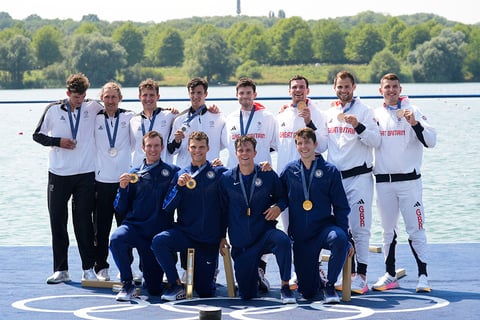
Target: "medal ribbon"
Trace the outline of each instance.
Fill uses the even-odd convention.
[[[242,113],[241,109],[240,112],[240,125],[241,135],[244,136],[248,134],[248,130],[250,125],[253,118],[253,117],[255,110],[255,106],[252,106],[252,110],[250,114],[248,119],[246,128],[244,128]]]
[[[152,169],[159,165],[160,163],[160,159],[152,164],[148,165],[144,161],[141,166],[139,171],[135,173],[139,176],[137,177],[142,177]]]
[[[114,129],[113,137],[112,138],[111,134],[107,119],[108,117],[107,113],[105,113],[105,123],[107,135],[109,142],[111,148],[114,148],[117,134],[119,121],[119,114],[118,109],[115,114],[116,118]]]
[[[311,184],[312,183],[314,174],[316,169],[317,163],[316,159],[315,159],[312,164],[311,170],[309,178],[308,187],[307,185],[304,170],[304,166],[302,161],[300,159],[301,169],[300,167],[301,174],[302,184],[305,200],[309,200],[309,191]]]
[[[200,174],[205,168],[208,164],[208,161],[206,162],[201,166],[200,166],[198,170],[196,170],[192,175],[191,173],[191,178],[193,178]]]
[[[239,169],[237,169],[238,173],[238,176],[242,192],[247,208],[249,208],[249,205],[252,199],[254,191],[256,178],[257,178],[257,171],[255,167],[254,176],[253,174],[250,190],[250,194],[248,198],[247,197],[246,191],[243,179],[243,175],[241,173]]]
[[[355,102],[355,99],[353,99],[348,107],[344,108],[341,109],[343,109],[343,113],[347,113],[353,106]]]
[[[81,105],[78,109],[78,114],[76,118],[76,122],[74,125],[73,120],[73,118],[70,103],[69,105],[69,101],[66,102],[66,103],[68,114],[71,132],[72,134],[72,139],[75,140],[76,140],[77,133],[78,131],[81,114]]]
[[[183,121],[183,125],[190,127],[189,123],[197,116],[203,112],[203,111],[206,107],[206,105],[202,105],[198,110],[193,113],[190,113],[189,111],[189,116]]]
[[[399,99],[397,103],[397,106],[396,107],[387,105],[385,103],[384,105],[387,109],[388,110],[396,110],[401,109],[401,99]]]
[[[155,120],[156,117],[159,112],[161,112],[161,109],[158,109],[158,108],[154,110],[152,118],[150,121],[149,130],[147,131],[152,131]],[[142,129],[142,132],[144,136],[146,133],[144,123],[144,118],[142,117],[141,125]]]

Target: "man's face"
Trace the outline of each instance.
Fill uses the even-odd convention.
[[[149,137],[145,138],[143,147],[142,148],[145,153],[146,160],[147,164],[150,164],[155,162],[159,160],[163,149],[163,145],[161,140],[159,136],[151,138]]]
[[[119,103],[121,99],[118,93],[118,91],[112,88],[108,88],[106,89],[105,89],[101,98],[102,101],[105,107],[105,109],[109,114],[114,113],[118,110]]]
[[[337,96],[342,103],[343,104],[350,102],[353,98],[354,92],[356,85],[353,85],[351,79],[347,78],[341,79],[342,78],[337,78],[334,88],[335,91]]]
[[[254,159],[257,153],[254,148],[252,143],[250,142],[245,142],[241,144],[236,148],[236,154],[239,164],[244,165],[254,163]]]
[[[197,164],[199,163],[202,164],[206,161],[207,153],[209,150],[206,140],[200,140],[192,139],[189,141],[188,150],[191,153],[192,163]]]
[[[310,158],[315,156],[315,150],[317,146],[317,145],[316,141],[315,144],[311,138],[295,137],[296,147],[298,153],[300,154],[301,158]]]
[[[205,91],[203,86],[201,85],[197,85],[197,86],[189,90],[189,95],[192,107],[196,110],[205,104],[205,100],[208,94],[209,93]]]
[[[382,80],[380,89],[379,90],[380,94],[384,97],[384,102],[388,105],[396,105],[399,97],[402,90],[402,88],[400,85],[398,80]]]
[[[240,87],[237,89],[236,96],[241,106],[245,108],[249,108],[253,106],[254,99],[256,98],[257,94],[253,91],[253,87],[249,86],[244,86],[246,87]]]
[[[157,101],[159,100],[160,96],[156,91],[155,89],[148,89],[146,88],[141,91],[139,95],[139,99],[141,102],[144,110],[151,110],[155,109],[157,105]]]
[[[310,90],[311,89],[307,88],[306,81],[302,79],[303,80],[292,80],[290,84],[289,93],[289,94],[292,98],[292,102],[295,104],[299,102],[300,101],[306,101],[307,95],[309,94]]]
[[[67,95],[69,98],[69,102],[72,107],[76,108],[80,107],[84,100],[86,96],[86,92],[82,94],[67,91]]]

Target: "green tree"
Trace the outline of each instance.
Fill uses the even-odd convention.
[[[62,35],[59,30],[52,26],[44,26],[37,30],[33,36],[32,45],[34,51],[36,56],[37,65],[41,68],[43,68],[53,63],[61,61],[63,57],[61,52],[62,40]]]
[[[228,44],[235,52],[242,63],[250,60],[254,60],[261,64],[268,63],[268,46],[264,38],[265,27],[257,23],[247,23],[246,20],[235,24],[226,31],[226,38]]]
[[[232,74],[236,66],[231,50],[228,46],[226,41],[217,28],[211,25],[204,25],[198,29],[194,36],[186,42],[185,51],[185,59],[184,66],[189,77],[197,76],[206,78],[210,82],[226,82]]]
[[[476,82],[480,81],[480,28],[476,28],[471,31],[469,36],[469,40],[467,45],[465,49],[466,50],[466,54],[464,62],[464,70],[467,75],[468,79]]]
[[[344,52],[346,43],[345,40],[345,33],[341,28],[338,22],[331,20],[322,20],[315,23],[312,28],[313,41],[312,46],[314,54],[314,58],[320,62],[325,63],[342,63],[346,62]]]
[[[381,36],[385,39],[386,44],[386,48],[390,50],[393,54],[402,54],[403,48],[400,40],[400,36],[403,31],[407,28],[407,25],[397,17],[394,17],[387,20],[387,21],[381,28],[385,33]]]
[[[444,29],[439,36],[433,38],[429,41],[418,46],[417,49],[410,53],[408,57],[408,62],[413,65],[412,70],[415,81],[422,82],[452,82],[463,81],[462,65],[465,54],[466,43],[464,41],[465,35],[461,32],[454,32],[450,29]]]
[[[379,82],[381,78],[384,74],[392,72],[392,73],[401,74],[401,64],[394,55],[389,49],[386,48],[381,51],[375,54],[370,61],[369,66],[371,71],[370,76],[370,82],[375,83]]]
[[[163,66],[181,66],[184,60],[184,41],[179,31],[170,27],[165,30],[160,35],[160,39],[156,52],[155,59],[156,65]]]
[[[385,47],[385,43],[383,39],[380,34],[375,27],[369,24],[359,24],[358,26],[354,27],[348,35],[346,39],[346,43],[348,44],[345,48],[345,55],[348,60],[352,62],[365,64],[369,62],[375,53],[381,51]]]
[[[114,41],[122,46],[126,50],[127,54],[127,66],[132,66],[137,63],[142,61],[144,57],[144,53],[145,45],[143,39],[143,34],[138,28],[134,26],[132,22],[126,22],[114,30],[112,37]]]
[[[123,47],[116,43],[110,38],[104,37],[97,34],[91,34],[76,36],[73,42],[72,53],[73,60],[72,62],[74,69],[87,75],[92,85],[98,87],[102,85],[106,82],[117,78],[117,71],[125,66],[127,53]]]
[[[13,88],[23,88],[23,78],[24,72],[30,70],[33,64],[34,58],[30,45],[31,43],[30,39],[22,35],[16,35],[4,43],[0,43],[0,70],[5,70],[9,72],[10,78],[10,83]]]
[[[404,58],[420,44],[430,40],[431,39],[430,32],[426,24],[422,24],[420,25],[416,25],[407,27],[399,36],[399,43],[398,48],[400,52],[400,57]]]

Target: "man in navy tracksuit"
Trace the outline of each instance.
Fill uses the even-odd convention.
[[[170,214],[177,210],[177,220],[173,227],[156,235],[152,242],[152,249],[158,262],[165,271],[170,286],[169,290],[162,295],[163,300],[172,301],[185,299],[185,287],[181,282],[177,272],[175,256],[177,252],[186,252],[188,248],[195,248],[193,286],[199,297],[212,297],[215,293],[215,284],[214,277],[218,262],[218,250],[221,237],[221,213],[219,205],[220,198],[218,188],[219,180],[226,168],[222,166],[212,166],[211,162],[206,160],[209,149],[209,139],[206,133],[199,131],[191,133],[188,139],[188,150],[191,156],[191,164],[177,172],[173,180],[177,183],[171,187],[167,196],[164,201],[164,210]]]
[[[271,253],[275,255],[279,269],[281,280],[281,298],[283,303],[296,303],[295,298],[289,287],[288,283],[291,276],[291,241],[284,232],[276,228],[277,219],[281,212],[285,209],[287,204],[284,190],[277,174],[273,171],[262,171],[260,166],[254,163],[256,143],[255,138],[248,136],[240,136],[235,142],[235,150],[238,161],[238,165],[224,173],[221,179],[221,202],[223,213],[223,223],[228,229],[228,233],[232,248],[232,257],[234,261],[235,276],[238,283],[239,293],[242,299],[249,299],[257,297],[258,285],[258,264],[263,254]],[[228,245],[225,237],[220,244],[220,248]]]
[[[164,146],[163,139],[157,131],[150,131],[143,137],[143,148],[146,158],[141,166],[133,169],[130,173],[121,174],[119,188],[114,205],[116,212],[123,218],[122,225],[115,230],[110,239],[110,249],[114,260],[120,272],[123,287],[117,296],[118,301],[129,301],[136,293],[131,267],[131,248],[136,248],[142,263],[142,270],[145,281],[144,285],[151,295],[159,295],[163,290],[163,271],[156,260],[151,248],[152,238],[158,233],[171,227],[173,223],[173,214],[163,211],[162,203],[174,175],[180,168],[161,161],[160,156]],[[133,173],[136,178],[131,178]]]
[[[321,155],[315,155],[315,149],[317,145],[315,131],[309,128],[298,129],[295,135],[295,143],[301,159],[290,162],[281,174],[280,178],[287,190],[289,210],[289,225],[288,232],[293,241],[294,265],[298,280],[298,290],[306,300],[314,297],[321,286],[320,281],[318,258],[322,248],[331,251],[328,267],[328,281],[325,285],[325,303],[338,303],[339,299],[335,290],[334,285],[343,267],[347,254],[353,255],[353,249],[348,242],[348,217],[350,209],[342,183],[340,172],[331,164],[325,161]]]

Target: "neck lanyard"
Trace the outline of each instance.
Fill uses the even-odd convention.
[[[197,116],[201,114],[206,107],[206,105],[202,105],[198,110],[193,113],[189,112],[189,116],[183,121],[183,125],[190,127],[189,123]]]
[[[246,128],[244,128],[242,112],[240,109],[240,125],[241,135],[244,136],[248,134],[248,132],[255,110],[255,106],[252,106],[252,110],[250,114],[248,119]]]
[[[78,114],[76,117],[76,121],[74,125],[73,120],[73,118],[70,104],[68,100],[67,99],[66,105],[68,113],[69,120],[70,126],[71,131],[73,140],[76,142],[76,138],[79,126],[80,119],[81,115],[81,105],[78,109]]]
[[[256,178],[257,178],[257,171],[255,167],[253,178],[252,176],[252,179],[250,189],[250,193],[248,199],[247,196],[246,191],[243,179],[244,176],[242,174],[239,168],[238,169],[238,176],[242,192],[243,197],[245,201],[247,208],[247,216],[250,216],[251,211],[250,208],[250,203],[252,199],[254,191]]]
[[[201,166],[192,174],[191,173],[191,178],[193,178],[200,174],[205,168],[208,165],[208,161],[206,162]]]
[[[155,119],[157,115],[160,111],[158,108],[153,111],[152,120],[151,118],[148,132],[151,131],[152,131],[155,120]],[[144,120],[142,116],[141,122],[142,132],[144,136],[146,133],[144,124]]]
[[[316,158],[312,163],[309,178],[308,185],[307,187],[307,183],[304,171],[304,165],[302,161],[300,159],[300,167],[303,191],[305,200],[309,200],[309,191],[313,178],[316,169],[317,163]]]
[[[119,114],[118,109],[115,114],[116,118],[113,135],[113,137],[112,137],[108,123],[107,117],[108,119],[108,115],[109,114],[105,113],[105,124],[107,135],[109,142],[111,148],[114,148],[117,134],[119,121]]]
[[[151,164],[150,165],[146,164],[145,159],[141,166],[139,171],[136,173],[139,177],[143,177],[145,175],[151,170],[160,164],[160,160],[157,161]]]
[[[345,108],[341,108],[343,109],[343,113],[347,113],[353,106],[355,102],[355,98],[354,100],[353,98],[349,106]]]
[[[386,105],[384,102],[384,106],[388,109],[386,110],[396,110],[401,109],[401,101],[402,100],[398,99],[397,106],[392,106]]]

